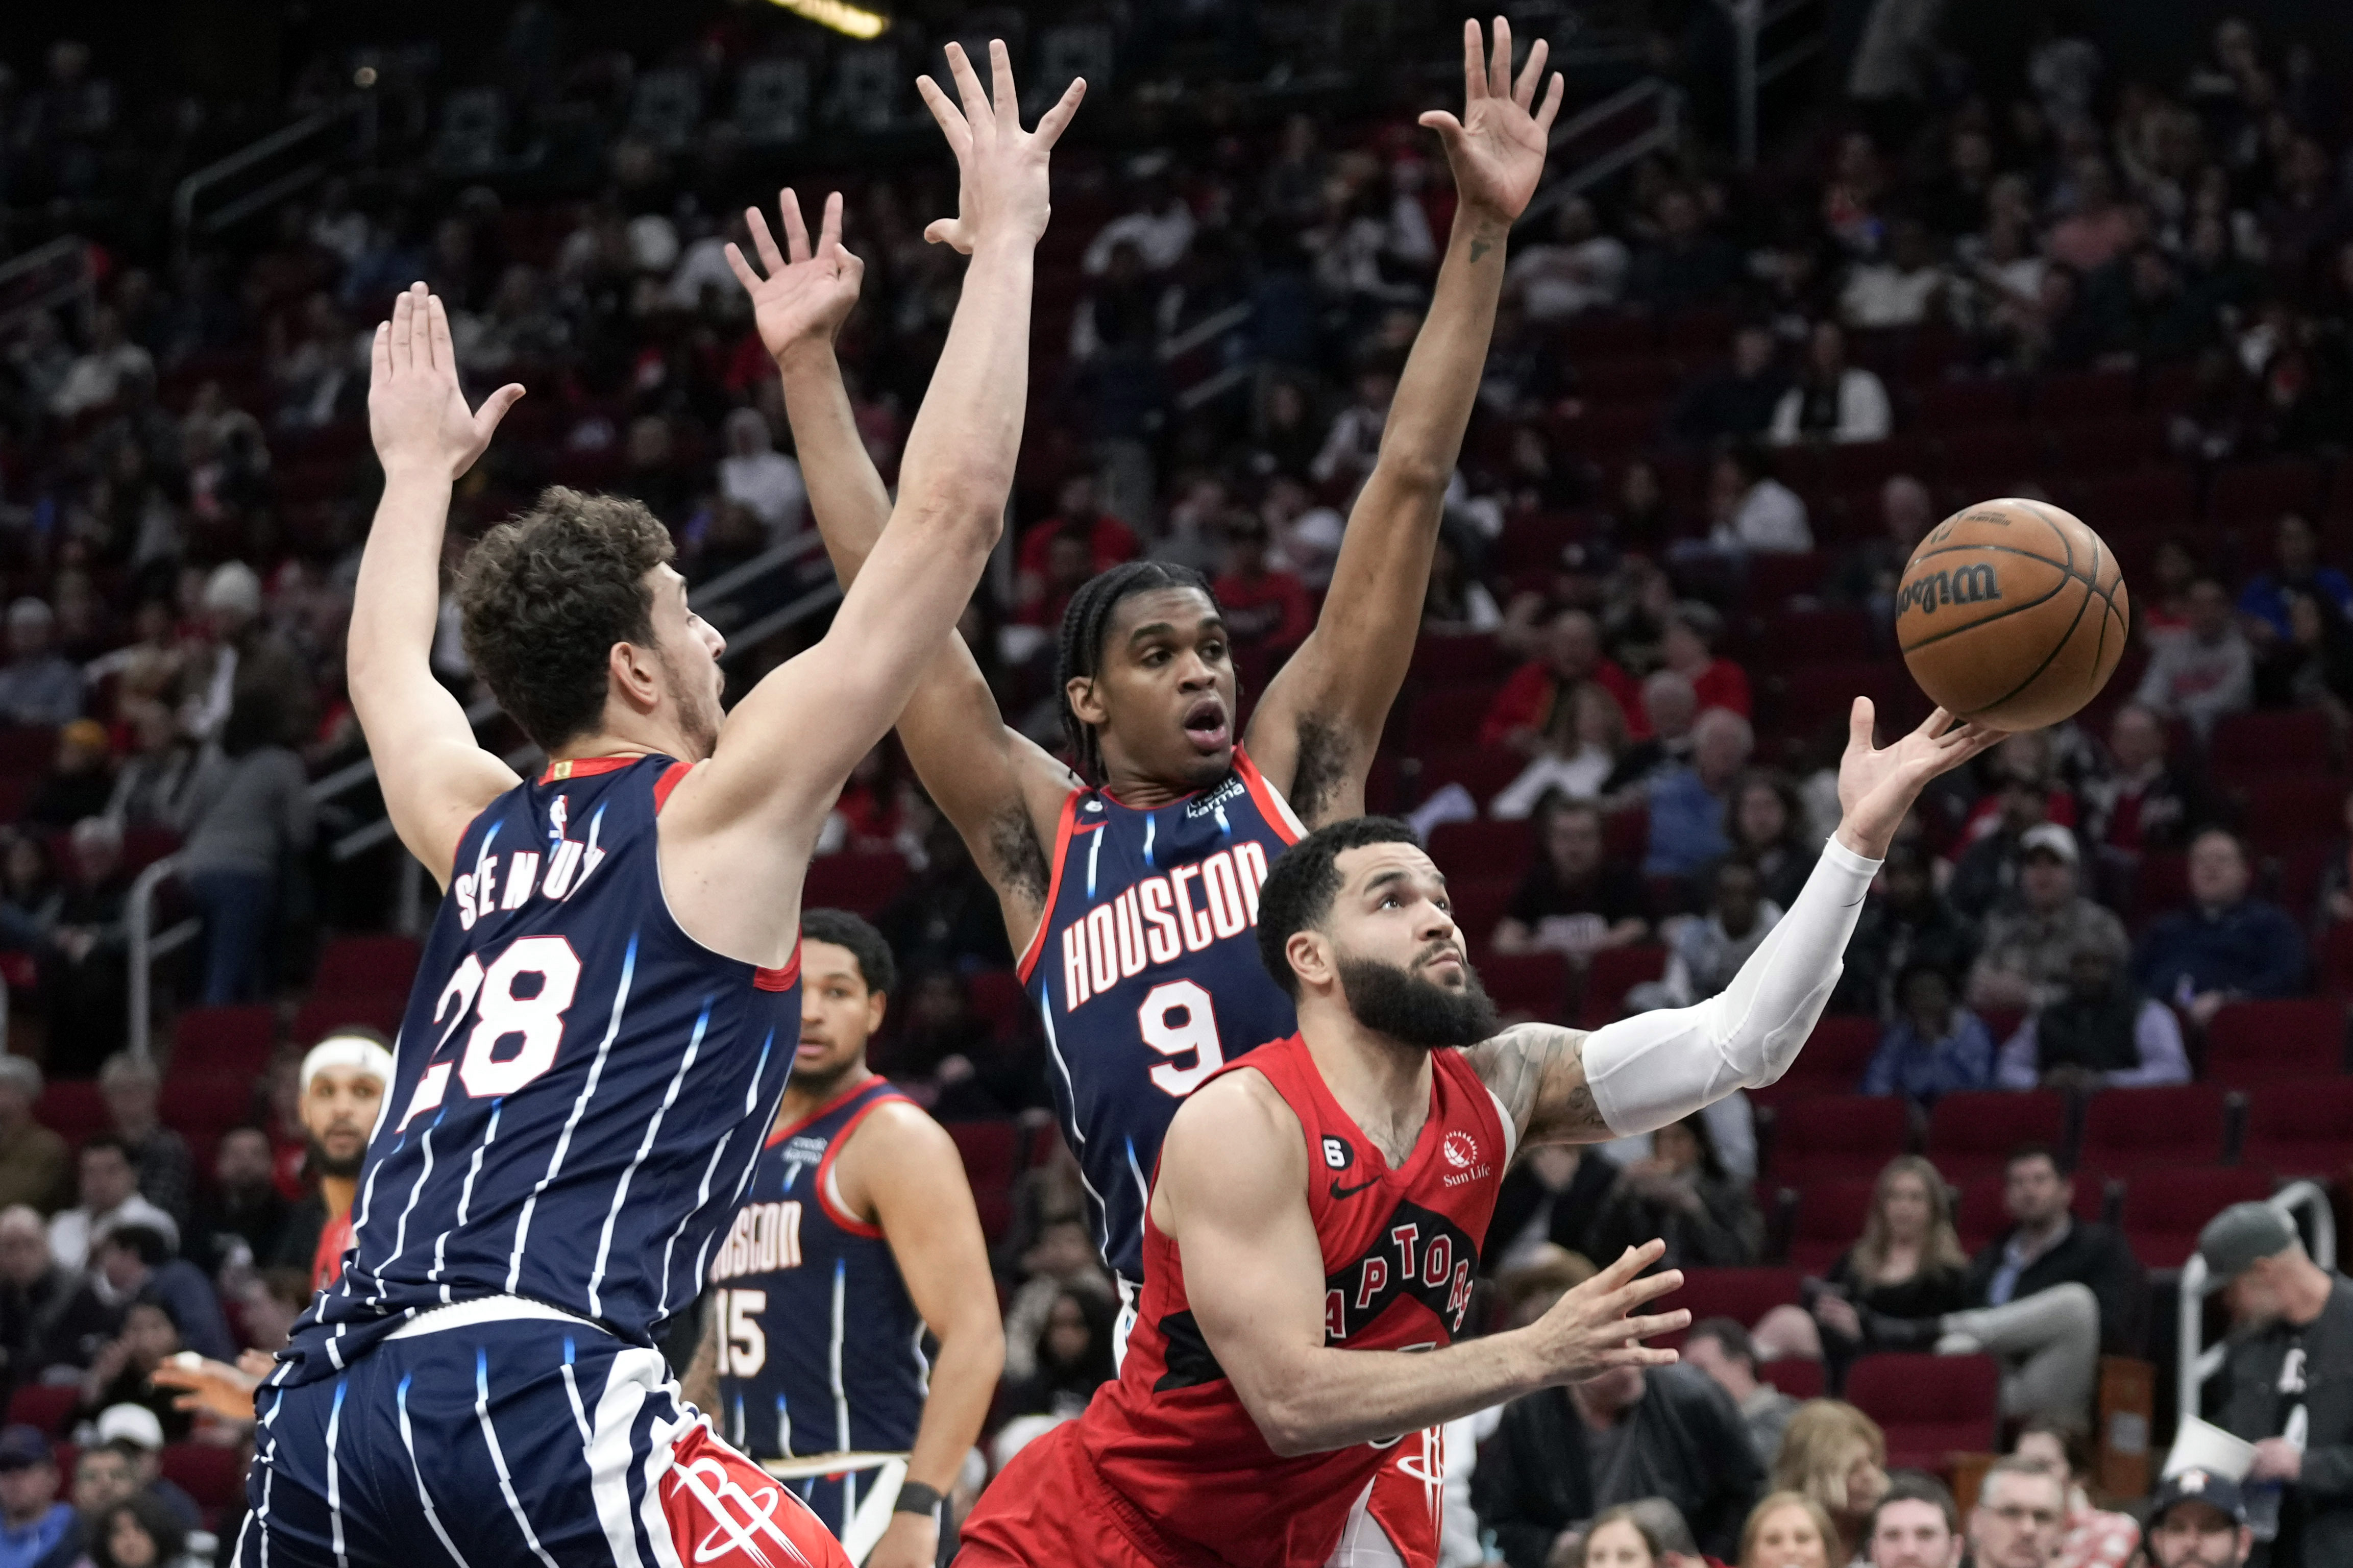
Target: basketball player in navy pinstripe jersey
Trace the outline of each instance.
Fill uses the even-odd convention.
[[[958,232],[974,255],[953,325],[907,447],[902,490],[865,584],[846,596],[826,637],[723,711],[722,638],[692,614],[662,525],[636,502],[555,490],[477,546],[459,588],[469,654],[503,706],[551,760],[527,783],[485,749],[428,667],[448,498],[522,389],[511,385],[468,407],[442,304],[417,284],[375,335],[369,416],[386,483],[361,568],[350,635],[350,683],[395,827],[448,890],[428,938],[361,1181],[343,1276],[316,1298],[257,1397],[257,1451],[237,1561],[248,1568],[751,1566],[846,1561],[807,1509],[681,1402],[654,1342],[663,1320],[694,1301],[717,1233],[746,1183],[791,1068],[797,1026],[799,886],[820,825],[853,764],[888,729],[969,596],[998,533],[1022,422],[1034,247],[1048,218],[1047,152],[1078,104],[1079,83],[1025,133],[1003,45],[992,46],[993,96],[951,45],[961,110],[927,79],[920,84],[961,165],[965,201]]]

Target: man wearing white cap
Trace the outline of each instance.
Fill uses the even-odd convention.
[[[2086,949],[2104,952],[2119,969],[2130,954],[2128,935],[2116,913],[2080,893],[2080,849],[2074,834],[2063,825],[2045,822],[2028,827],[2020,838],[2017,886],[1989,917],[1984,947],[1968,983],[1968,1001],[1972,1007],[2025,1011],[2060,1002],[2068,993],[2073,955]]]
[[[259,574],[241,562],[228,562],[216,567],[206,582],[202,601],[216,646],[210,664],[197,664],[187,675],[181,711],[182,727],[199,741],[213,738],[226,721],[237,694],[265,685],[272,690],[280,718],[289,738],[307,729],[311,683],[299,658],[262,620],[263,591]]]
[[[310,1049],[301,1065],[299,1112],[310,1143],[308,1163],[318,1178],[318,1190],[291,1214],[273,1265],[309,1268],[313,1290],[325,1288],[340,1278],[343,1258],[351,1240],[353,1205],[360,1171],[395,1063],[382,1036],[371,1028],[354,1026],[334,1030]]]

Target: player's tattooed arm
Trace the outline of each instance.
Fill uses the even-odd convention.
[[[1514,1026],[1471,1049],[1471,1064],[1514,1119],[1519,1146],[1543,1142],[1604,1142],[1617,1135],[1602,1117],[1587,1079],[1584,1055],[1587,1031],[1531,1022]]]
[[[706,1311],[702,1333],[695,1352],[680,1382],[681,1395],[687,1402],[706,1414],[717,1411],[719,1407],[716,1348],[718,1330],[715,1313]]]

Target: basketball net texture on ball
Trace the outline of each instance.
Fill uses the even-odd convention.
[[[2116,669],[2129,639],[2129,602],[2116,556],[2095,532],[2070,513],[2042,501],[2012,498],[1989,500],[1965,508],[1929,531],[1900,578],[1894,604],[1894,637],[1914,679],[1931,700],[1961,719],[2006,731],[2038,728],[2067,720],[2097,695]]]

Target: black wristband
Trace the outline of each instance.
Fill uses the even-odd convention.
[[[908,1512],[938,1518],[944,1499],[940,1490],[923,1483],[910,1480],[902,1483],[893,1508],[893,1512]]]

